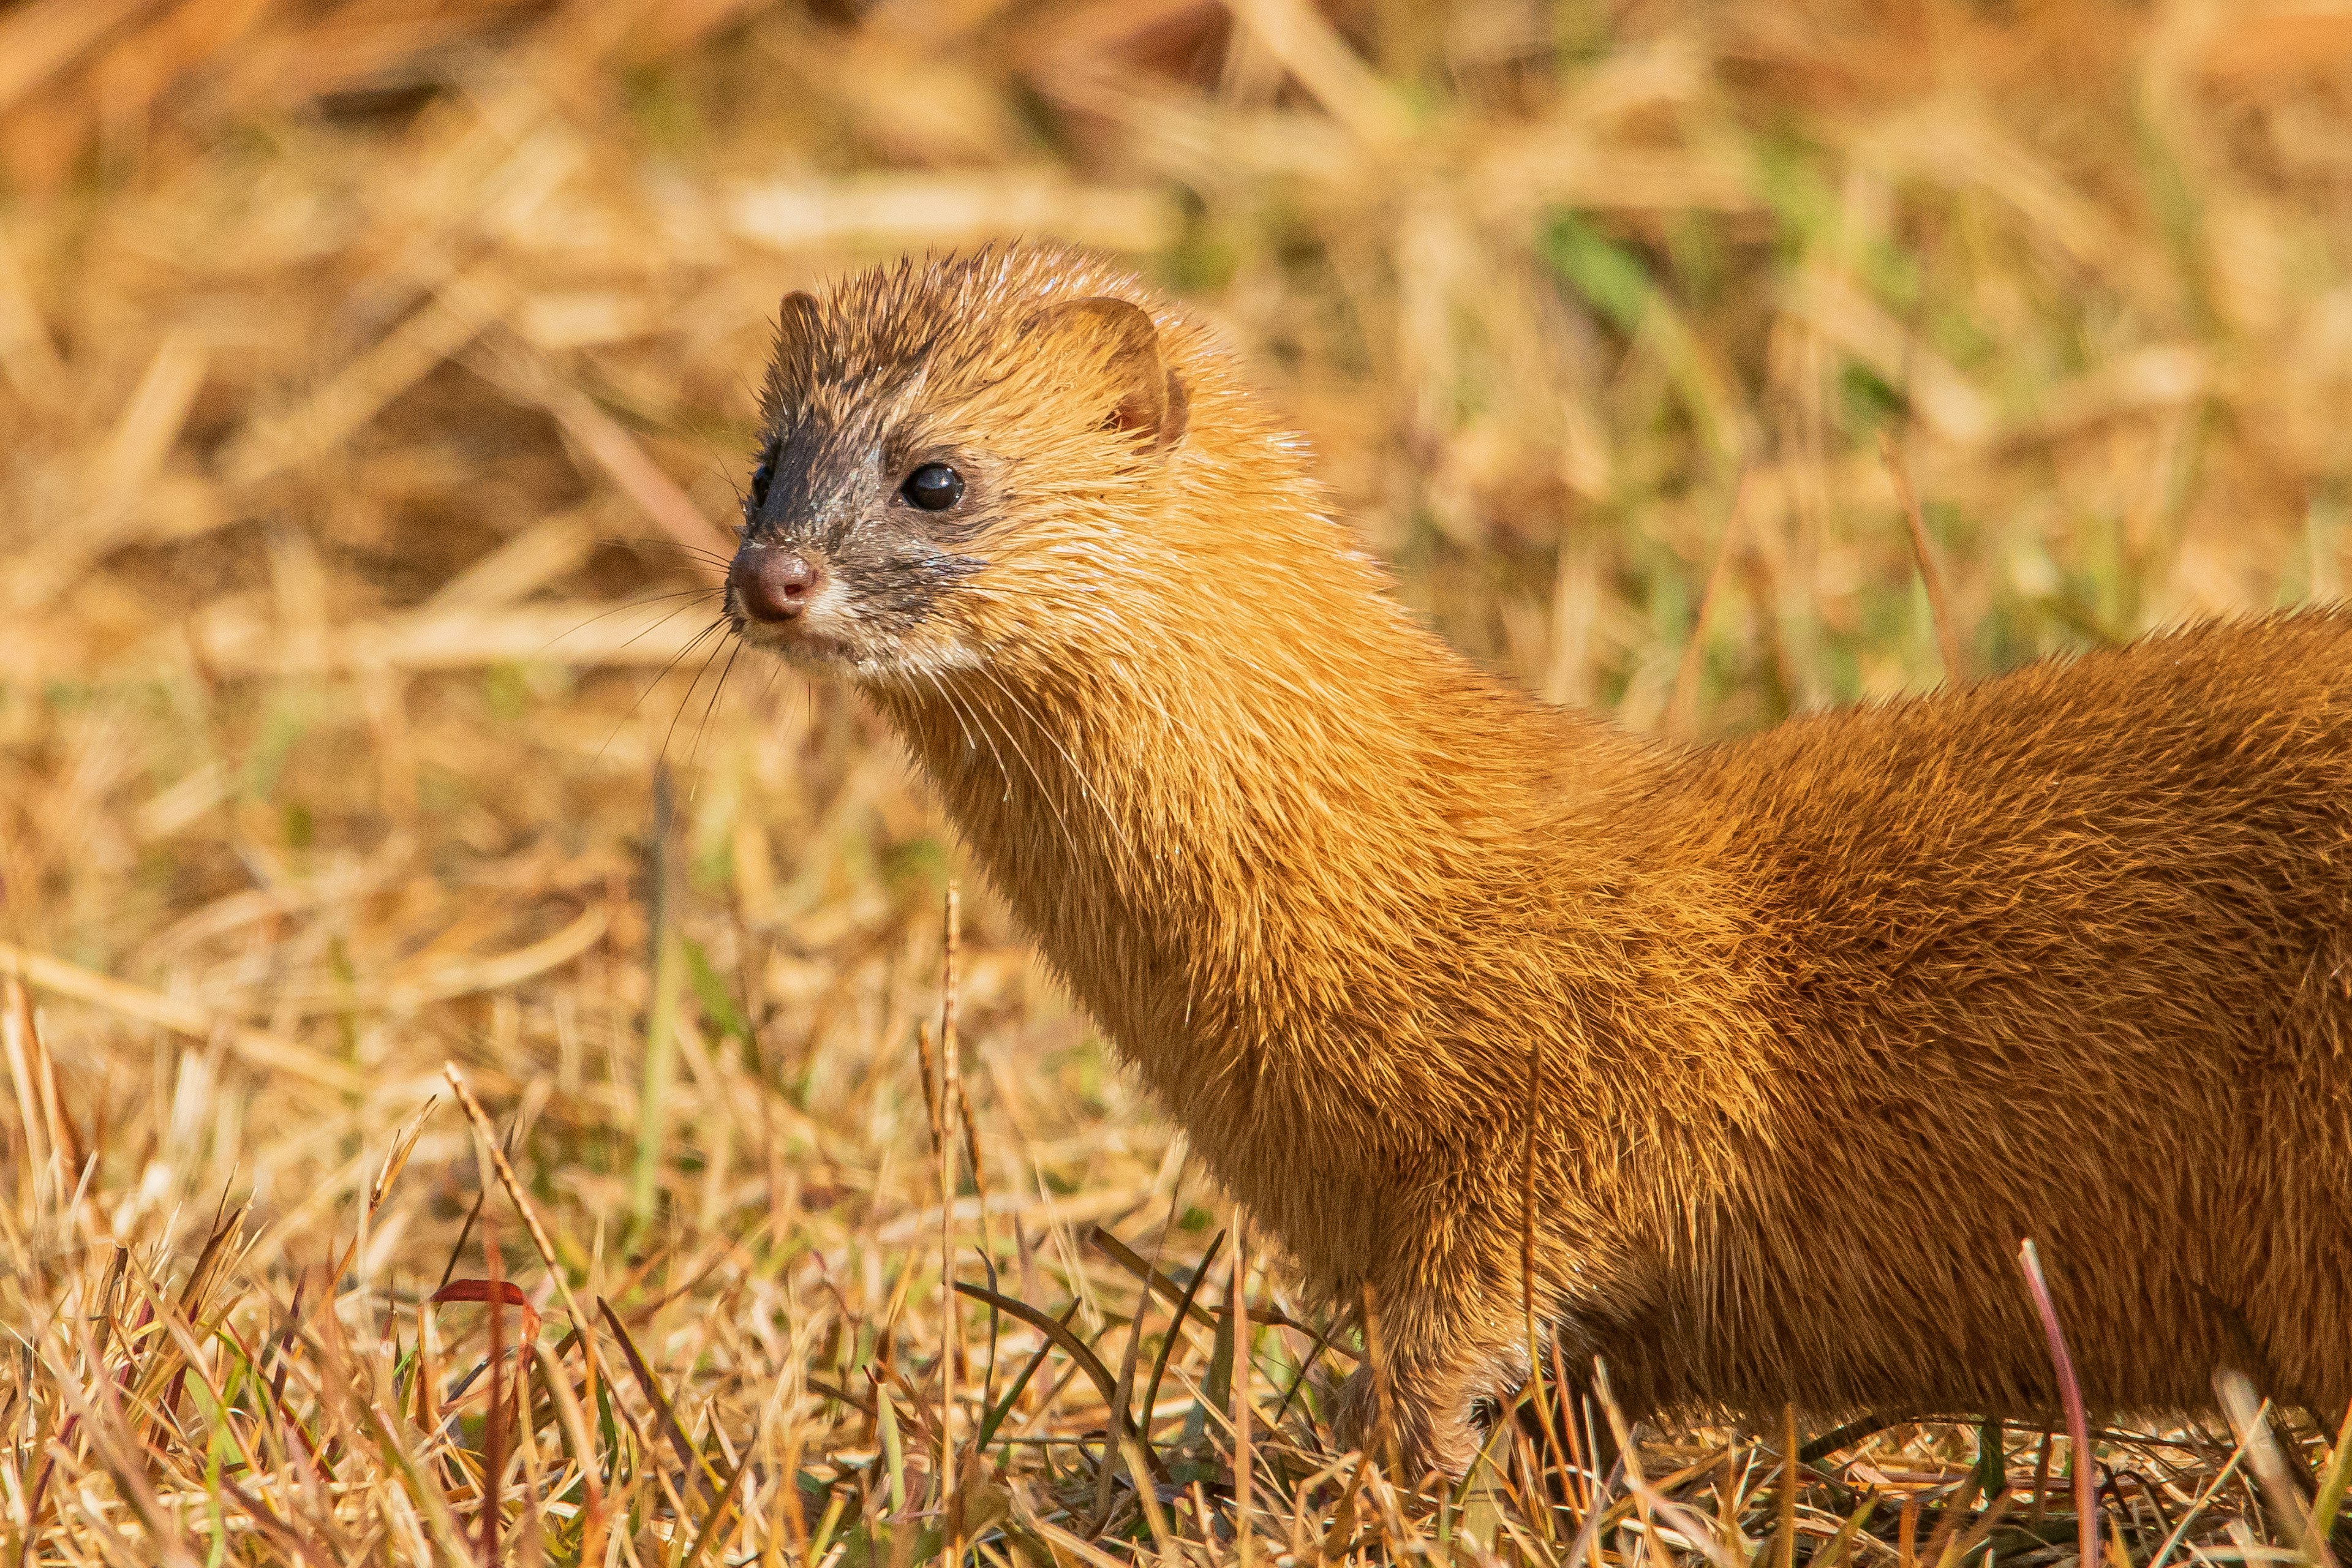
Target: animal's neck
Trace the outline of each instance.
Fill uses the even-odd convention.
[[[1600,984],[1624,958],[1617,923],[1638,847],[1624,832],[1646,753],[1603,724],[1544,709],[1482,675],[1413,621],[1339,528],[1309,512],[1276,510],[1265,489],[1242,522],[1170,518],[1153,536],[1173,543],[1099,592],[1117,608],[1097,640],[1061,646],[1052,662],[992,665],[881,697],[993,879],[1070,985],[1178,1116],[1212,1168],[1290,1244],[1342,1272],[1372,1244],[1367,1193],[1384,1192],[1402,1141],[1476,1140],[1524,1090],[1524,1064],[1469,1041],[1561,1030],[1551,1092],[1591,1079],[1568,1038],[1580,1001],[1579,952]]]
[[[1299,956],[1292,942],[1320,949],[1379,908],[1429,910],[1433,882],[1452,880],[1525,837],[1537,797],[1557,779],[1565,737],[1551,717],[1480,676],[1387,603],[1364,603],[1354,625],[1317,615],[1297,625],[1243,626],[1230,605],[1200,628],[1134,628],[1149,650],[1051,674],[987,670],[950,677],[911,732],[965,833],[1018,902],[1035,895],[1044,932],[1069,919],[1170,950],[1196,982]]]
[[[1638,763],[1634,745],[1600,725],[1543,709],[1479,673],[1414,621],[1338,527],[1303,509],[1278,511],[1265,485],[1243,528],[1227,521],[1216,540],[1186,538],[1217,518],[1164,520],[1157,536],[1178,546],[1106,590],[1119,614],[1099,640],[1063,646],[1052,664],[1006,664],[953,675],[886,700],[973,847],[1075,989],[1164,1092],[1180,1095],[1216,1064],[1247,1058],[1258,1071],[1333,1044],[1324,1037],[1368,1007],[1414,1008],[1433,971],[1501,932],[1461,931],[1462,922],[1526,918],[1529,886],[1562,898],[1561,829],[1610,795]]]

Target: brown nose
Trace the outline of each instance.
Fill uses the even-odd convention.
[[[788,547],[753,545],[743,548],[734,556],[729,574],[730,583],[745,614],[762,622],[781,622],[798,618],[822,578],[819,568],[799,551]]]

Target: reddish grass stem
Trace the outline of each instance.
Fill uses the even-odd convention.
[[[2051,1353],[2074,1453],[2073,1484],[2078,1517],[2078,1538],[2083,1568],[2095,1568],[2099,1561],[2100,1518],[2097,1506],[2085,1410],[2072,1360],[2033,1241],[2026,1238],[2021,1244],[2020,1262]]]
[[[494,1216],[485,1213],[482,1234],[488,1288],[486,1291],[488,1348],[484,1434],[483,1488],[478,1533],[483,1568],[493,1568],[499,1559],[500,1489],[506,1457],[505,1434],[502,1422],[505,1384],[502,1364],[505,1350],[502,1258],[498,1247]]]

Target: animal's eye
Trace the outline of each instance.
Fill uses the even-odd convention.
[[[751,477],[750,488],[750,506],[756,510],[765,506],[773,477],[775,456],[774,448],[771,447],[764,449]]]
[[[912,505],[926,510],[943,510],[955,506],[963,495],[964,482],[955,469],[945,464],[933,462],[922,465],[910,473],[901,487],[901,494]]]

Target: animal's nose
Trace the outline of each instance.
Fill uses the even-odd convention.
[[[786,546],[751,546],[743,547],[734,557],[729,574],[730,583],[745,614],[762,622],[785,622],[799,617],[822,578],[820,568],[801,552]]]

